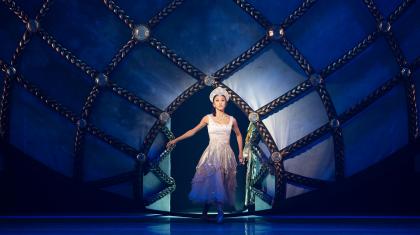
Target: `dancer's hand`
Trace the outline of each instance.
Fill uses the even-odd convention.
[[[238,157],[239,161],[240,164],[243,165],[245,164],[245,160],[242,154],[243,153],[239,153]]]
[[[166,148],[169,148],[175,145],[177,141],[174,139],[175,140],[171,140],[167,143]]]

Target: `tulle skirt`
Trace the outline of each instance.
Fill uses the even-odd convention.
[[[235,202],[235,196],[237,184],[236,177],[236,169],[237,165],[234,153],[229,144],[221,143],[210,143],[204,151],[197,165],[195,174],[192,180],[192,188],[188,198],[195,203],[221,203],[231,205],[233,206]]]

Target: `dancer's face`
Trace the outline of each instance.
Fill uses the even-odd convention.
[[[226,106],[226,100],[224,96],[222,95],[216,95],[213,100],[213,107],[219,110],[224,110]]]

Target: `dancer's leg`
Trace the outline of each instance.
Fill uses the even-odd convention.
[[[204,206],[201,217],[203,219],[208,219],[208,214],[207,216],[210,206],[210,204],[209,203],[205,203]]]
[[[208,211],[209,211],[210,205],[209,203],[205,203],[204,206],[202,214],[205,215],[207,215]]]
[[[217,218],[217,223],[221,223],[223,220],[223,215],[224,217],[223,210],[223,204],[218,202],[217,205],[217,209],[218,213]]]

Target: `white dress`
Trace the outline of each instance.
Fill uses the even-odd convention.
[[[229,117],[229,124],[221,124],[214,121],[212,114],[208,114],[209,118],[207,127],[209,135],[209,144],[203,153],[197,165],[195,174],[192,180],[192,188],[189,194],[189,199],[198,203],[213,203],[220,202],[224,204],[234,205],[235,199],[235,194],[237,185],[236,178],[236,170],[237,164],[235,155],[229,144],[233,120],[232,116]]]

